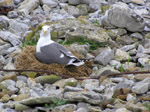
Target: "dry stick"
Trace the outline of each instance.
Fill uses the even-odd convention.
[[[10,69],[12,70],[8,69],[0,69],[0,71],[9,72],[36,72],[49,73],[64,77],[65,78],[71,78],[68,76],[64,75],[53,72],[49,70],[44,70],[30,69]],[[103,75],[102,76],[115,76],[129,74],[146,74],[150,73],[150,71],[137,71],[133,72],[127,72],[115,73]],[[99,79],[101,76],[95,78],[89,77],[82,77],[78,78],[80,77],[76,78],[78,77],[73,77],[79,80],[90,79]]]

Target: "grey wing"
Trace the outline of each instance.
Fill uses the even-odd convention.
[[[77,57],[73,55],[70,51],[63,46],[57,43],[54,43],[60,51],[61,52],[65,55],[70,57],[73,58],[77,58]]]

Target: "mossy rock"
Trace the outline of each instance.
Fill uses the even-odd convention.
[[[150,33],[148,33],[144,36],[148,39],[150,39]]]
[[[35,80],[37,83],[46,84],[44,83],[52,84],[57,81],[61,79],[61,77],[54,75],[47,75],[45,76],[40,76],[36,78],[35,79]]]
[[[10,100],[10,96],[7,94],[5,94],[1,99],[2,102],[6,103]]]
[[[36,72],[22,72],[21,75],[24,75],[31,78],[35,78],[37,74]]]
[[[22,104],[15,104],[15,110],[17,111],[21,111],[25,110],[30,109],[30,107]]]
[[[70,78],[65,80],[65,85],[63,86],[69,86],[76,87],[78,82],[77,80],[73,78]]]
[[[12,97],[14,101],[21,101],[21,100],[29,98],[30,96],[26,94],[19,94],[18,96]]]
[[[101,7],[102,14],[103,13],[105,13],[108,9],[109,11],[110,6],[111,5],[105,5]]]

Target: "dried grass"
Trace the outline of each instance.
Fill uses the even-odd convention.
[[[88,76],[92,73],[91,66],[92,66],[92,62],[87,62],[83,65],[78,67],[74,66],[69,67],[65,67],[65,65],[55,64],[45,64],[38,61],[35,57],[36,47],[34,46],[28,46],[26,47],[22,50],[22,51],[17,57],[15,61],[16,70],[17,69],[32,69],[49,70],[56,73],[61,74],[72,77],[75,77]],[[79,57],[81,56],[76,53],[72,53],[78,57]]]

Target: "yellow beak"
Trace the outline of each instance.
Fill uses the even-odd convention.
[[[45,35],[46,33],[48,32],[44,30],[45,31],[43,31]]]

